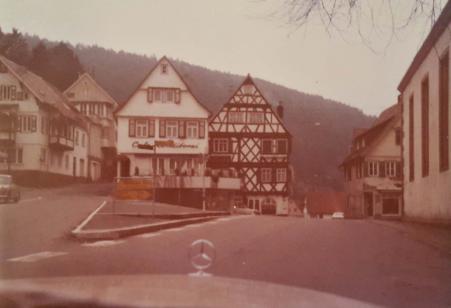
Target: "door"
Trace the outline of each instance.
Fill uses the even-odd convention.
[[[372,216],[374,215],[373,204],[373,193],[371,192],[365,192],[364,195],[364,202],[366,214],[368,216]]]

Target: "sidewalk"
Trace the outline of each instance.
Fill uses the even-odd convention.
[[[432,247],[451,256],[451,226],[445,226],[428,224],[411,222],[401,221],[372,220],[371,220],[372,222],[389,227],[396,229],[407,236],[422,243]]]
[[[189,224],[207,221],[231,213],[220,211],[203,211],[199,209],[156,202],[154,206],[151,201],[117,201],[110,200],[90,214],[72,233],[76,238],[84,240],[114,239],[127,236],[157,231],[159,230],[183,226]]]

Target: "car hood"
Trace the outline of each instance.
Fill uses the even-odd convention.
[[[0,184],[0,189],[9,189],[13,186],[12,185],[8,184]]]
[[[9,300],[15,303],[24,303],[33,306],[52,303],[64,306],[81,305],[81,307],[119,307],[185,306],[208,307],[214,306],[275,307],[376,307],[371,304],[336,295],[313,290],[257,281],[210,276],[211,277],[199,277],[184,275],[109,275],[105,276],[86,276],[33,279],[21,280],[0,280],[0,298]]]

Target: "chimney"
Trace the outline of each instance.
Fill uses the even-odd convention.
[[[283,101],[279,101],[279,103],[276,109],[278,117],[279,116],[282,120],[283,118],[284,108],[282,102]]]

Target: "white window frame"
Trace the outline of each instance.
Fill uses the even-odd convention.
[[[260,169],[261,175],[261,182],[264,183],[272,183],[272,169],[270,168],[262,168]]]
[[[138,138],[144,138],[148,137],[148,120],[146,119],[136,119],[135,122],[135,137]]]
[[[240,124],[244,124],[245,122],[245,113],[241,111],[230,111],[228,114],[228,122],[231,123]]]
[[[377,161],[368,161],[368,176],[370,177],[374,177],[379,176],[379,162]]]
[[[397,161],[386,161],[385,164],[385,175],[388,177],[395,177],[396,175],[396,173]]]
[[[217,139],[213,139],[213,152],[216,153],[228,153],[229,149],[228,148],[228,139],[224,138],[219,138]]]
[[[166,138],[178,138],[178,121],[169,120],[167,121],[166,122]]]
[[[287,182],[287,169],[285,168],[277,168],[276,171],[276,182],[280,183],[283,182]]]
[[[263,124],[265,121],[265,117],[263,112],[249,112],[248,115],[248,123],[253,124]]]
[[[197,139],[199,135],[199,125],[197,121],[188,121],[186,125],[186,138],[195,139]]]

